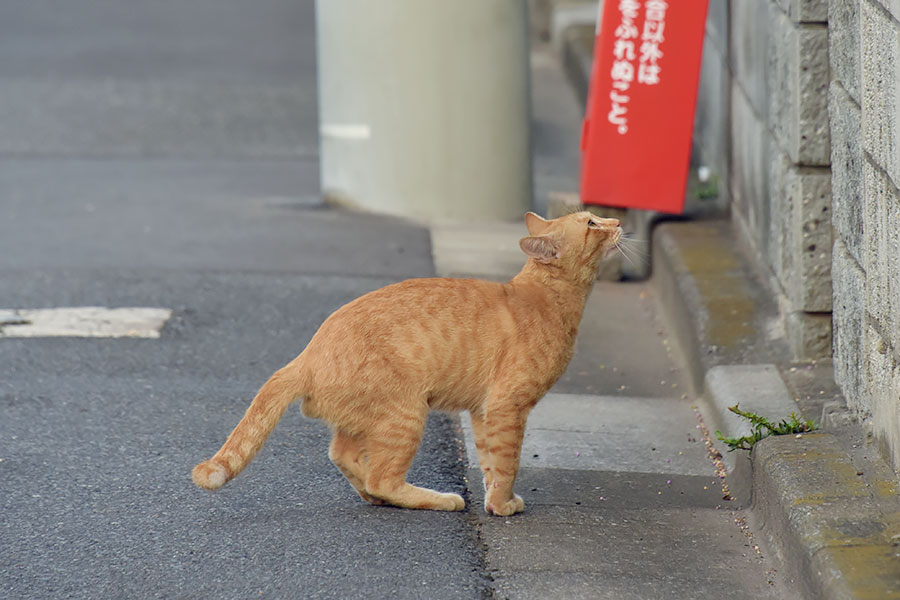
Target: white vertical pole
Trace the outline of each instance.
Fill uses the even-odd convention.
[[[527,0],[316,0],[317,18],[321,184],[326,199],[367,210],[427,220],[518,219],[532,204]]]

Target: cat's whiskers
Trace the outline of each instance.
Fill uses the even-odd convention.
[[[632,266],[637,267],[636,262],[641,262],[648,257],[648,253],[645,240],[628,237],[634,234],[624,233],[616,243],[616,247],[623,256]]]
[[[625,248],[634,256],[645,258],[649,255],[648,243],[647,240],[633,237],[633,234],[624,234],[619,241],[621,245]]]
[[[630,255],[626,252],[620,240],[615,243],[615,247],[627,262],[634,267],[638,267],[634,261]]]

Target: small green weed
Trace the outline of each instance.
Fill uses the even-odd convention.
[[[804,433],[816,430],[818,427],[813,420],[802,421],[794,412],[788,418],[774,424],[768,419],[752,412],[739,410],[739,405],[729,407],[730,411],[750,421],[753,430],[750,435],[737,438],[726,438],[720,431],[716,431],[717,438],[729,446],[729,452],[740,449],[745,450],[751,450],[753,445],[762,439],[774,435],[784,435]]]
[[[718,180],[716,175],[712,175],[706,182],[698,182],[696,190],[697,198],[700,200],[709,200],[717,198],[719,194],[718,189]]]

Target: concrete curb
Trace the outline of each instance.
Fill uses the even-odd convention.
[[[755,446],[752,454],[753,470],[753,510],[757,519],[784,567],[783,575],[792,579],[807,598],[835,599],[900,598],[900,508],[897,501],[896,477],[884,464],[854,456],[846,445],[846,436],[828,433],[788,437],[767,438]]]
[[[775,421],[788,417],[798,409],[792,400],[785,385],[778,373],[774,364],[759,365],[722,365],[713,367],[706,373],[703,415],[712,434],[720,430],[724,436],[733,438],[751,435],[750,423],[729,411],[729,407],[739,405],[742,410],[748,410]],[[728,484],[732,496],[744,505],[750,505],[752,497],[752,464],[748,452],[736,451],[723,453],[723,462],[728,473]]]
[[[719,365],[783,363],[789,361],[789,351],[779,327],[778,306],[766,295],[764,282],[759,282],[735,248],[734,235],[727,220],[704,220],[700,221],[664,223],[655,228],[652,241],[652,258],[654,282],[664,298],[673,300],[662,307],[685,356],[695,391],[703,390],[707,371]]]

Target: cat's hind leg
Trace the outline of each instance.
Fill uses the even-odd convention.
[[[426,412],[415,416],[396,414],[390,423],[384,423],[367,434],[366,445],[368,460],[365,483],[366,492],[392,505],[408,508],[453,511],[461,510],[466,506],[463,498],[457,494],[443,493],[409,484],[406,480],[406,474],[418,449],[424,430]]]
[[[364,500],[375,505],[382,505],[386,502],[369,494],[365,490],[365,467],[363,460],[364,449],[358,439],[340,430],[335,430],[329,450],[329,457],[360,496]]]

